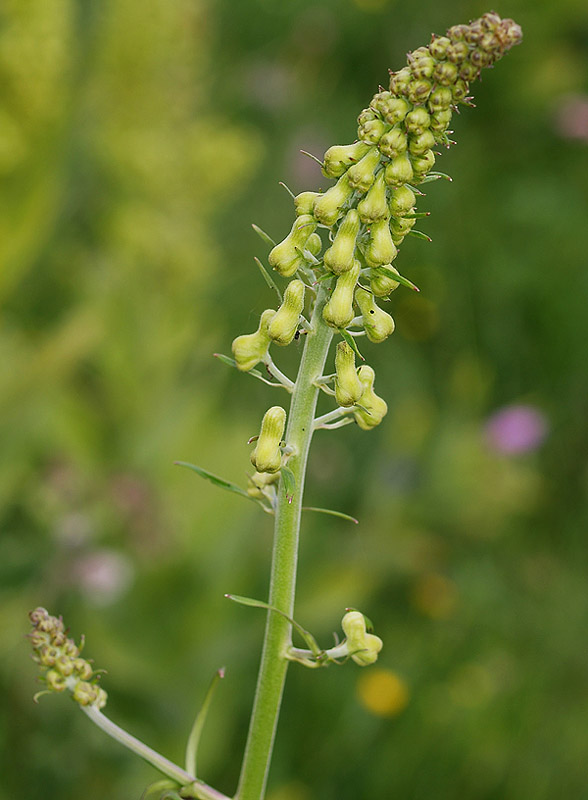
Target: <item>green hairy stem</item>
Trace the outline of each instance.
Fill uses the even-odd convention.
[[[294,450],[288,461],[288,466],[295,478],[295,488],[291,497],[287,496],[284,482],[280,487],[276,512],[269,604],[289,616],[293,616],[300,522],[307,460],[314,427],[314,417],[319,390],[315,382],[322,374],[333,332],[322,319],[322,312],[326,298],[326,290],[321,288],[318,295],[297,378],[292,396],[286,440]],[[282,615],[268,612],[262,657],[252,715],[237,796],[241,800],[252,800],[263,797],[267,778],[288,662],[285,656],[291,641],[291,625]]]

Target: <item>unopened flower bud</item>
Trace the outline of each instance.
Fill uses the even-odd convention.
[[[262,421],[260,434],[255,447],[251,455],[251,462],[258,472],[276,472],[280,469],[282,457],[280,447],[286,423],[286,412],[281,406],[273,406],[265,414]]]
[[[59,672],[53,669],[51,669],[46,672],[45,679],[47,686],[51,691],[60,692],[64,691],[66,688],[66,681],[64,676]]]
[[[290,344],[294,337],[298,328],[299,319],[304,306],[304,299],[305,287],[303,282],[299,280],[293,280],[287,286],[284,294],[284,298],[282,303],[270,322],[268,331],[269,338],[277,344],[283,346]]]
[[[450,109],[453,99],[451,89],[448,87],[438,87],[431,95],[428,102],[429,109],[433,112],[440,111],[445,111]]]
[[[417,79],[429,79],[432,77],[436,64],[435,59],[430,56],[427,50],[427,55],[424,55],[411,61],[410,66],[413,77]]]
[[[295,212],[297,216],[308,215],[312,215],[313,211],[314,203],[317,197],[320,196],[320,193],[311,191],[305,191],[300,193],[294,198]]]
[[[347,213],[340,225],[335,236],[332,244],[327,250],[324,255],[324,265],[332,272],[338,275],[351,269],[353,265],[356,242],[360,227],[360,219],[357,209],[351,209]]]
[[[380,343],[393,333],[395,326],[393,318],[377,306],[371,293],[358,287],[354,295],[362,314],[363,320],[363,325],[368,339],[374,343]]]
[[[347,202],[353,193],[354,189],[350,185],[347,172],[339,178],[335,185],[331,187],[323,194],[318,196],[315,201],[313,212],[314,217],[321,223],[329,227],[334,225],[342,213],[342,208]]]
[[[396,246],[400,244],[409,231],[413,228],[416,222],[415,218],[399,217],[392,217],[390,221],[390,227],[392,238]]]
[[[361,221],[368,225],[378,220],[387,218],[389,215],[387,200],[386,185],[384,177],[384,172],[382,169],[376,177],[374,183],[365,196],[358,204],[357,208]]]
[[[480,67],[474,65],[471,60],[465,60],[459,67],[459,78],[460,78],[467,83],[473,82],[478,76],[480,71]]]
[[[74,670],[74,666],[73,659],[64,654],[59,656],[55,660],[55,667],[65,678],[72,674]]]
[[[408,87],[413,79],[413,77],[409,67],[405,67],[400,70],[390,74],[390,81],[389,86],[390,90],[393,95],[406,95],[408,91]]]
[[[431,117],[431,130],[438,134],[443,133],[448,127],[452,118],[452,111],[448,109],[443,111],[435,111]]]
[[[98,687],[86,681],[79,681],[76,685],[73,691],[73,699],[82,706],[95,705],[98,698]]]
[[[380,139],[378,146],[382,154],[393,159],[405,153],[407,149],[407,137],[405,132],[399,128],[393,128]]]
[[[434,36],[428,48],[431,54],[435,59],[440,60],[444,59],[446,56],[448,47],[451,45],[451,40],[447,37],[436,37]]]
[[[469,84],[462,79],[458,79],[451,88],[454,104],[462,101],[468,96],[469,88]]]
[[[433,133],[429,129],[421,134],[410,138],[409,141],[409,151],[411,155],[423,155],[428,150],[435,146],[436,141]],[[413,170],[414,168],[414,161],[413,163]]]
[[[392,216],[402,216],[409,212],[414,206],[416,202],[416,198],[414,193],[407,185],[400,185],[402,186],[395,187],[389,203],[390,212]]]
[[[359,401],[363,391],[363,386],[360,381],[357,372],[355,364],[355,355],[353,349],[344,341],[338,343],[335,356],[335,368],[336,372],[335,385],[335,397],[339,405],[343,407],[350,407]]]
[[[461,64],[469,55],[469,49],[466,43],[462,41],[458,42],[452,42],[447,49],[447,59],[457,65]]]
[[[270,323],[276,313],[274,309],[266,309],[261,316],[258,330],[251,334],[247,334],[236,337],[232,344],[232,351],[238,369],[245,372],[251,370],[265,357],[270,343],[269,328]]]
[[[392,239],[390,230],[388,220],[384,219],[374,222],[370,227],[369,238],[364,250],[364,256],[368,266],[375,267],[390,263],[397,257],[397,249]]]
[[[448,86],[454,83],[458,76],[458,70],[455,64],[450,61],[444,61],[437,64],[434,74],[434,78],[437,83],[442,86]]]
[[[385,177],[386,183],[390,185],[399,186],[405,183],[410,183],[413,177],[413,169],[409,158],[405,155],[399,155],[391,160],[385,169]]]
[[[370,146],[364,142],[360,141],[349,145],[336,145],[329,148],[324,155],[324,160],[323,173],[326,177],[335,178],[339,177],[353,164],[357,163],[368,151]]]
[[[93,672],[91,664],[85,659],[81,658],[76,658],[73,663],[73,668],[75,673],[77,677],[83,680],[89,680],[92,676]]]
[[[271,486],[279,480],[280,476],[280,472],[279,471],[272,473],[261,473],[256,471],[253,475],[249,477],[247,492],[249,496],[258,499],[262,498],[267,495],[267,487]]]
[[[319,234],[315,232],[309,238],[306,243],[306,250],[311,254],[316,257],[321,252],[322,246],[322,240]]]
[[[433,151],[429,149],[422,154],[413,156],[411,160],[414,173],[415,180],[420,180],[431,170],[435,163],[435,156]]]
[[[385,122],[391,125],[395,125],[402,121],[410,110],[410,105],[404,98],[392,96],[391,93],[385,93],[391,96],[385,101],[381,103],[381,112]]]
[[[380,119],[374,119],[366,122],[358,128],[358,138],[364,142],[373,145],[377,144],[387,129],[387,125]]]
[[[349,611],[344,616],[341,624],[346,637],[346,642],[348,651],[353,661],[361,666],[371,665],[376,661],[383,646],[382,640],[375,635],[367,632],[365,617],[358,611]]]
[[[297,217],[288,236],[271,250],[268,257],[269,264],[284,277],[291,277],[300,268],[304,266],[304,260],[301,254],[309,237],[315,230],[317,225],[316,220],[310,215],[306,214]]]
[[[415,105],[425,103],[431,93],[433,86],[430,80],[424,79],[412,80],[408,87],[407,94],[408,100]]]
[[[32,624],[36,626],[43,620],[47,619],[49,616],[48,611],[42,607],[38,607],[30,612],[28,616]]]
[[[358,372],[358,376],[363,386],[363,391],[358,404],[358,408],[354,410],[353,415],[359,427],[364,430],[371,430],[380,424],[388,409],[386,402],[376,394],[374,390],[375,374],[374,369],[367,365],[362,365]]]
[[[38,659],[39,663],[43,666],[54,666],[59,655],[59,651],[53,646],[43,644],[39,649]]]
[[[347,173],[350,185],[356,190],[362,192],[366,192],[374,182],[374,171],[380,160],[380,153],[377,147],[373,147],[368,151],[358,163],[349,168]]]
[[[417,135],[422,133],[428,129],[430,125],[430,115],[424,107],[420,106],[407,114],[405,121],[405,127],[408,133]]]
[[[399,283],[382,272],[380,268],[375,268],[371,270],[370,277],[370,287],[374,295],[378,297],[387,297],[391,292],[396,290],[399,286]],[[398,274],[398,270],[391,265],[385,265],[386,269],[397,274]]]
[[[447,36],[453,42],[463,41],[468,31],[468,27],[465,23],[452,26],[447,32]]]
[[[339,276],[331,295],[323,310],[323,317],[327,324],[334,328],[343,329],[349,325],[354,316],[353,306],[354,292],[360,274],[361,268],[360,262],[355,260],[351,269]]]

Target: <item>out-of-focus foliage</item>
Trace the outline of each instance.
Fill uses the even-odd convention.
[[[260,311],[274,301],[251,260],[266,253],[248,225],[256,221],[278,240],[291,226],[292,206],[278,179],[297,191],[327,185],[315,163],[299,154],[354,140],[356,115],[407,53],[444,28],[488,10],[474,2],[400,4],[391,0],[332,0],[290,3],[273,0],[111,0],[99,4],[69,0],[6,0],[0,13],[0,678],[2,685],[0,800],[136,798],[155,773],[103,737],[62,697],[32,705],[35,675],[23,637],[27,610],[39,604],[65,616],[76,638],[85,631],[88,656],[107,668],[108,714],[178,762],[198,703],[215,668],[228,667],[206,727],[201,760],[203,776],[228,793],[234,790],[252,696],[263,625],[262,612],[227,605],[223,592],[266,596],[271,521],[254,507],[171,465],[182,458],[243,484],[249,466],[247,440],[274,399],[270,390],[212,360],[238,333],[253,331]],[[420,225],[435,241],[405,244],[397,266],[422,288],[420,297],[399,288],[390,302],[398,332],[383,346],[362,346],[391,412],[377,431],[318,432],[310,467],[307,503],[341,509],[362,519],[359,527],[327,517],[305,516],[297,618],[327,646],[346,605],[363,608],[386,643],[376,668],[291,669],[271,777],[270,800],[388,797],[483,800],[546,800],[585,794],[587,651],[585,644],[588,500],[588,372],[586,365],[588,274],[588,8],[583,0],[533,5],[514,0],[496,10],[522,24],[526,39],[475,87],[477,109],[464,111],[455,123],[457,145],[438,161],[455,182],[433,184],[419,207],[433,213]],[[296,360],[294,344],[278,357],[286,371]]]

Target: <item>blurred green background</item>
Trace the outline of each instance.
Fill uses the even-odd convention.
[[[200,761],[202,776],[227,793],[234,792],[246,731],[263,628],[263,613],[227,604],[224,593],[266,596],[272,523],[261,511],[173,466],[174,459],[192,461],[242,484],[249,469],[249,438],[274,394],[212,359],[239,333],[254,331],[260,311],[274,301],[252,262],[267,251],[249,228],[254,221],[280,240],[290,227],[293,207],[279,180],[296,192],[326,185],[317,166],[298,152],[354,141],[357,114],[409,50],[488,9],[481,2],[369,0],[103,0],[4,0],[0,12],[0,559],[0,800],[136,799],[157,773],[94,729],[66,698],[46,697],[33,706],[36,672],[26,644],[27,611],[40,604],[64,616],[74,635],[87,634],[86,654],[104,669],[110,717],[179,762],[192,719],[215,668],[228,668],[206,728]],[[588,6],[584,0],[533,3],[511,0],[495,10],[522,23],[526,39],[475,87],[477,110],[467,109],[454,121],[457,144],[438,164],[454,181],[433,183],[419,207],[433,213],[422,225],[435,242],[408,241],[399,256],[400,270],[422,288],[418,297],[401,288],[391,300],[398,331],[383,347],[364,347],[391,412],[372,434],[351,427],[315,436],[306,501],[359,516],[361,525],[308,514],[304,520],[297,618],[328,647],[346,606],[362,608],[386,643],[377,667],[362,671],[354,665],[314,672],[290,669],[268,800],[387,798],[497,800],[588,798],[587,500],[588,488],[588,263]],[[279,352],[280,364],[293,365],[297,354]]]

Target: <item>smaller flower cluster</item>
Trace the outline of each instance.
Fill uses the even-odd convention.
[[[96,684],[100,676],[94,671],[90,662],[80,656],[83,645],[78,647],[73,640],[67,637],[62,619],[52,616],[43,608],[39,607],[28,614],[34,630],[28,635],[34,651],[33,658],[40,666],[43,671],[42,680],[46,683],[46,692],[57,692],[70,691],[74,700],[82,706],[93,706],[100,709],[106,705],[107,693]]]
[[[297,626],[311,648],[307,650],[294,647],[289,648],[287,658],[310,668],[324,667],[332,663],[340,663],[350,658],[359,666],[368,666],[375,663],[383,646],[383,640],[373,633],[370,621],[360,612],[354,609],[348,609],[342,620],[341,625],[346,638],[332,648],[325,650],[319,648],[313,636]]]

